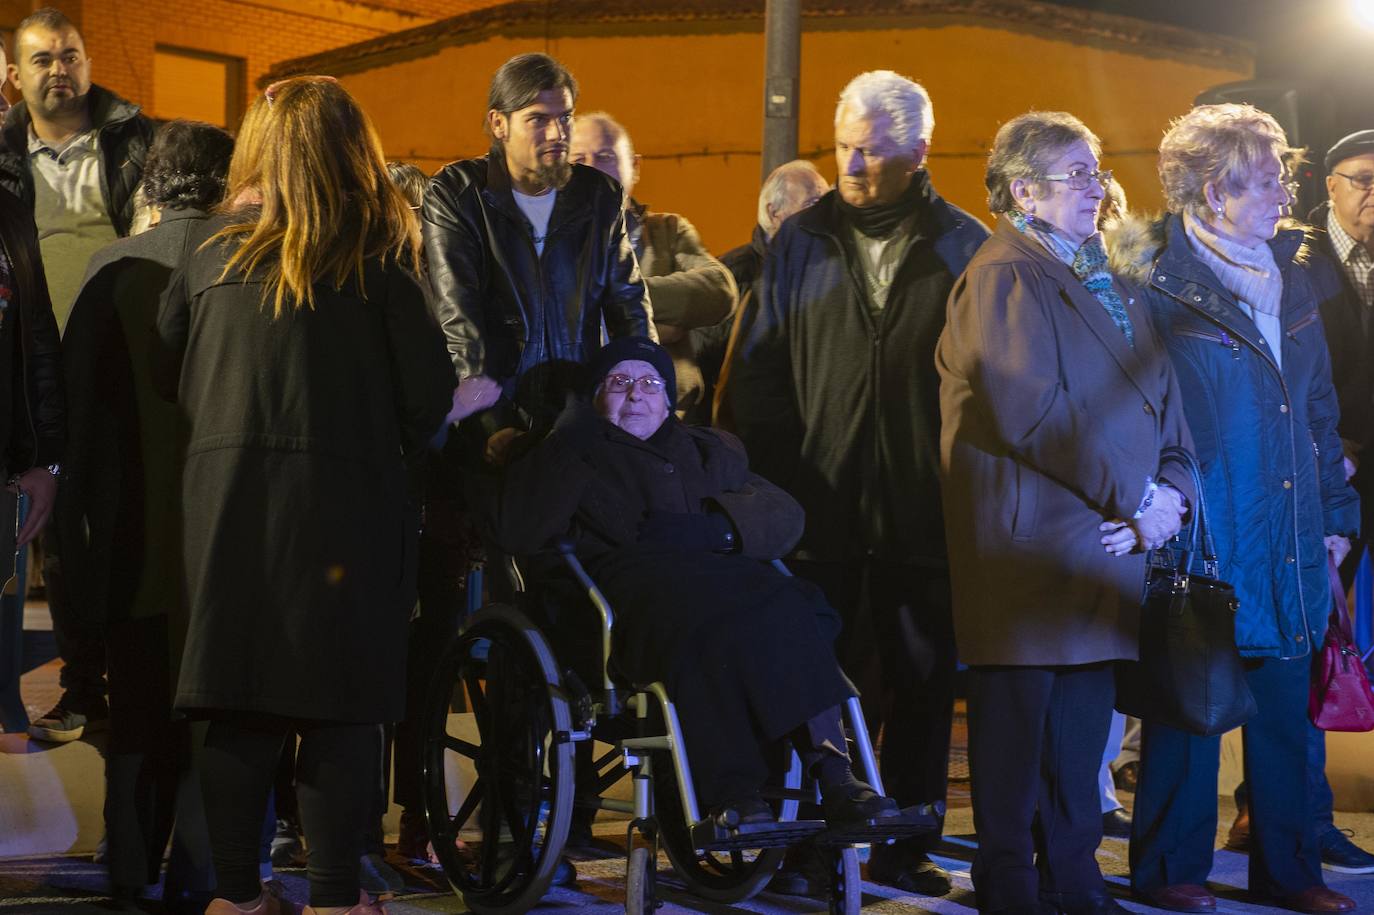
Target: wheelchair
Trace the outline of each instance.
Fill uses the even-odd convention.
[[[616,614],[567,545],[559,544],[562,560],[600,617],[600,682],[590,689],[572,669],[561,666],[544,633],[516,603],[491,602],[477,611],[450,645],[436,671],[425,710],[422,754],[426,820],[434,851],[451,886],[472,911],[485,915],[525,912],[547,893],[565,847],[574,807],[628,813],[626,911],[634,915],[651,912],[658,906],[657,850],[664,848],[673,870],[691,894],[716,903],[738,903],[760,892],[780,867],[788,846],[812,840],[827,853],[830,875],[828,900],[831,913],[854,913],[860,910],[861,886],[857,846],[926,834],[938,828],[943,805],[922,805],[843,831],[830,830],[822,819],[798,819],[803,804],[819,804],[819,788],[804,777],[799,756],[786,744],[779,751],[776,782],[762,791],[777,815],[777,823],[741,823],[734,811],[704,817],[698,805],[675,706],[661,683],[625,685],[613,679],[609,662]],[[844,711],[856,774],[882,795],[883,787],[858,698],[850,698]],[[592,761],[593,771],[575,780],[575,747],[594,739],[612,748]],[[623,778],[632,778],[631,801],[605,795]],[[507,560],[517,595],[525,590],[515,563]]]

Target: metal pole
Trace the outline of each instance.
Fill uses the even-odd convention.
[[[765,18],[766,48],[766,74],[764,90],[764,124],[762,154],[762,177],[766,178],[777,166],[796,158],[798,145],[798,106],[800,55],[800,0],[767,0]]]

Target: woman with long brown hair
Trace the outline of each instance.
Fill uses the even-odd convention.
[[[364,823],[380,774],[380,723],[403,717],[406,624],[414,599],[414,568],[418,518],[407,492],[405,456],[420,451],[452,411],[456,378],[417,279],[419,234],[413,213],[388,178],[380,143],[368,118],[336,80],[304,76],[272,85],[247,113],[232,162],[225,204],[193,239],[163,298],[158,318],[160,385],[186,410],[192,428],[182,487],[185,561],[191,620],[176,700],[179,709],[210,722],[199,764],[219,886],[210,914],[290,912],[290,905],[262,891],[257,868],[259,833],[278,757],[291,734],[300,734],[297,768],[299,804],[310,853],[311,912],[378,912],[358,890]]]

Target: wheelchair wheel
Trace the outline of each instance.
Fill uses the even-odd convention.
[[[829,912],[833,915],[855,915],[861,911],[862,892],[859,857],[857,848],[850,846],[834,849],[831,864],[831,876],[829,892]]]
[[[682,809],[677,781],[669,758],[665,756],[655,766],[655,812],[659,825],[660,841],[676,873],[692,894],[713,902],[734,903],[751,898],[764,888],[783,862],[786,852],[785,848],[709,850],[699,852],[694,848]],[[779,802],[779,820],[796,819],[796,802]],[[800,778],[798,770],[786,774],[784,781],[786,788],[798,788]]]
[[[524,912],[536,904],[548,889],[567,837],[573,799],[573,745],[569,740],[571,717],[554,657],[541,633],[520,613],[510,606],[494,605],[480,611],[450,647],[438,669],[426,709],[423,755],[427,824],[435,853],[450,883],[474,913]],[[456,690],[463,690],[468,713],[449,714]]]
[[[656,906],[654,890],[657,864],[651,847],[639,846],[631,849],[627,862],[626,895],[625,908],[627,915],[646,915],[655,911]]]

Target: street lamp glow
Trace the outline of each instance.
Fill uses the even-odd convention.
[[[1350,8],[1353,18],[1364,27],[1374,29],[1374,0],[1350,0]]]

